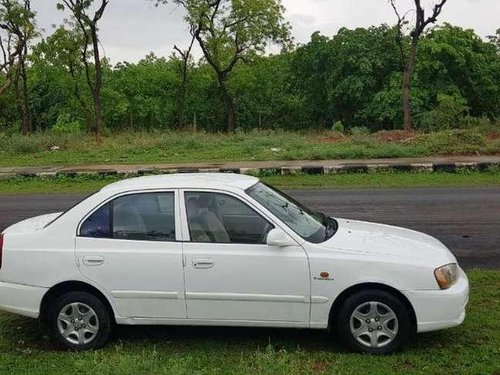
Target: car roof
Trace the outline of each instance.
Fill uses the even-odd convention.
[[[202,188],[217,189],[222,189],[233,188],[244,190],[254,185],[259,182],[258,178],[250,176],[228,173],[196,173],[192,174],[185,173],[172,174],[140,177],[123,180],[106,186],[101,191],[105,192],[110,191],[126,191],[148,189],[184,189],[189,188],[198,189]]]

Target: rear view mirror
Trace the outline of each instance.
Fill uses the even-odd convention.
[[[283,231],[281,229],[275,228],[268,233],[267,238],[267,245],[271,247],[284,247],[293,246],[297,245],[293,239],[287,234]]]

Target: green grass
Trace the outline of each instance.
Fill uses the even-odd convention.
[[[171,163],[267,160],[308,160],[413,157],[423,156],[457,154],[500,154],[500,138],[497,130],[492,129],[488,130],[452,130],[428,134],[396,132],[384,132],[368,135],[344,136],[330,132],[306,132],[260,131],[230,135],[225,134],[177,132],[173,131],[155,132],[127,132],[117,133],[107,136],[101,144],[97,144],[91,135],[59,135],[44,133],[25,137],[18,135],[7,136],[0,134],[0,167],[99,164]],[[59,151],[51,151],[53,146],[59,147]]]
[[[286,176],[270,176],[262,178],[269,184],[285,189],[324,189],[347,188],[393,188],[438,187],[477,187],[500,186],[500,171],[491,171],[489,172],[447,173],[423,173],[401,172],[351,173],[327,175],[308,175]]]
[[[428,374],[497,374],[500,370],[500,320],[497,315],[500,308],[500,272],[474,270],[468,272],[471,283],[471,296],[466,321],[462,326],[448,330],[420,335],[402,352],[391,356],[372,356],[348,353],[335,339],[320,331],[224,328],[156,327],[145,328],[137,327],[120,328],[114,338],[104,350],[82,353],[71,353],[59,350],[48,336],[47,330],[36,321],[7,314],[0,314],[0,374],[225,374]]]
[[[285,189],[329,189],[352,188],[398,188],[421,187],[479,187],[500,186],[500,170],[493,169],[485,172],[435,173],[389,172],[367,173],[347,173],[327,175],[310,175],[276,176],[263,176],[263,180],[277,187]],[[0,180],[0,194],[57,193],[82,193],[96,191],[108,184],[116,181],[120,178],[111,176],[101,177],[97,176],[87,177],[61,177],[51,178],[37,178],[19,177],[6,180]]]

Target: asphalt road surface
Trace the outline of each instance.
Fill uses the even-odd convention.
[[[500,269],[500,188],[427,188],[425,189],[373,189],[367,190],[289,191],[290,195],[314,209],[336,217],[378,222],[405,227],[429,234],[439,239],[450,248],[465,268],[477,268]],[[84,195],[53,194],[55,195],[34,195],[0,196],[0,231],[12,224],[23,219],[39,215],[66,210],[86,196]]]

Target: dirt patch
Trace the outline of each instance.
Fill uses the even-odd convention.
[[[500,132],[492,132],[494,133],[490,133],[486,135],[486,138],[489,140],[496,140],[500,139]]]
[[[318,138],[316,141],[316,143],[328,144],[329,143],[335,143],[342,142],[348,140],[348,136],[347,138],[345,135],[340,134],[338,135]]]
[[[330,367],[330,363],[327,361],[322,360],[324,361],[315,362],[312,367],[314,375],[315,374],[322,374],[326,372]]]
[[[421,133],[414,132],[410,131],[398,130],[392,131],[381,131],[375,134],[376,139],[382,142],[404,142],[412,140],[417,139],[421,137]]]

